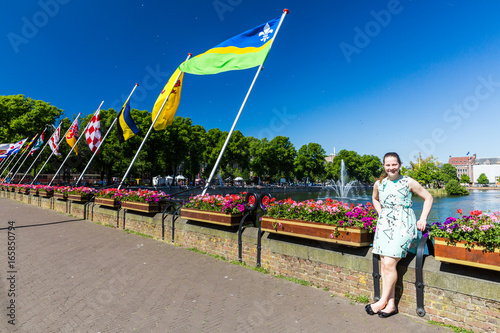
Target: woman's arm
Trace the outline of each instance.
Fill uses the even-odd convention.
[[[427,219],[432,207],[433,202],[433,198],[429,192],[424,188],[416,181],[410,177],[409,183],[409,187],[411,191],[423,199],[424,201],[422,212],[420,218],[417,222],[417,229],[424,232],[427,224]]]
[[[374,185],[372,197],[373,205],[378,214],[380,215],[381,209],[381,205],[379,201],[379,190],[378,192],[379,181],[377,181]]]

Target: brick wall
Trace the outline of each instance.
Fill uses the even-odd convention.
[[[363,295],[373,299],[372,257],[370,248],[356,249],[284,236],[280,237],[264,233],[262,240],[261,265],[272,273],[308,281],[319,288],[328,288],[332,294],[344,296],[348,293],[354,296]],[[479,332],[500,332],[500,278],[498,272],[475,269],[468,266],[465,271],[462,266],[443,264],[447,271],[443,271],[442,264],[431,257],[427,257],[424,265],[425,303],[426,319],[469,329]],[[81,218],[87,214],[88,220],[116,227],[119,217],[119,229],[124,228],[161,239],[162,233],[161,214],[145,214],[128,211],[123,222],[124,210],[120,210],[98,206],[89,205],[86,213],[83,204],[43,198],[39,199],[33,196],[1,191],[0,196],[64,213]],[[222,256],[228,260],[238,260],[238,229],[189,221],[179,218],[175,224],[175,243],[186,248],[195,248],[210,254]],[[400,278],[397,284],[397,294],[400,312],[416,317],[416,297],[414,260],[410,260],[406,263],[398,266]],[[242,259],[248,266],[255,266],[258,229],[247,225],[242,234]],[[170,243],[172,232],[170,214],[165,220],[165,241]]]

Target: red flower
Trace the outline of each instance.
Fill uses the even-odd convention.
[[[457,212],[458,214],[462,215],[463,213],[462,209],[458,209]]]

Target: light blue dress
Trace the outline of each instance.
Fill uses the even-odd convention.
[[[379,201],[382,207],[377,223],[373,247],[373,253],[390,257],[402,258],[406,257],[408,250],[416,246],[417,234],[417,230],[415,213],[412,209],[412,193],[409,188],[409,177],[403,176],[394,182],[386,178],[381,181],[377,181],[379,194]]]

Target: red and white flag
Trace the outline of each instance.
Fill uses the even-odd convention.
[[[60,138],[60,124],[59,126],[53,134],[49,140],[49,145],[52,150],[56,156],[60,156],[61,155],[58,150],[58,145]]]
[[[101,143],[100,122],[99,115],[101,110],[97,110],[97,111],[94,115],[89,123],[89,124],[85,133],[86,140],[88,144],[90,149],[93,153],[98,149],[99,149]]]

